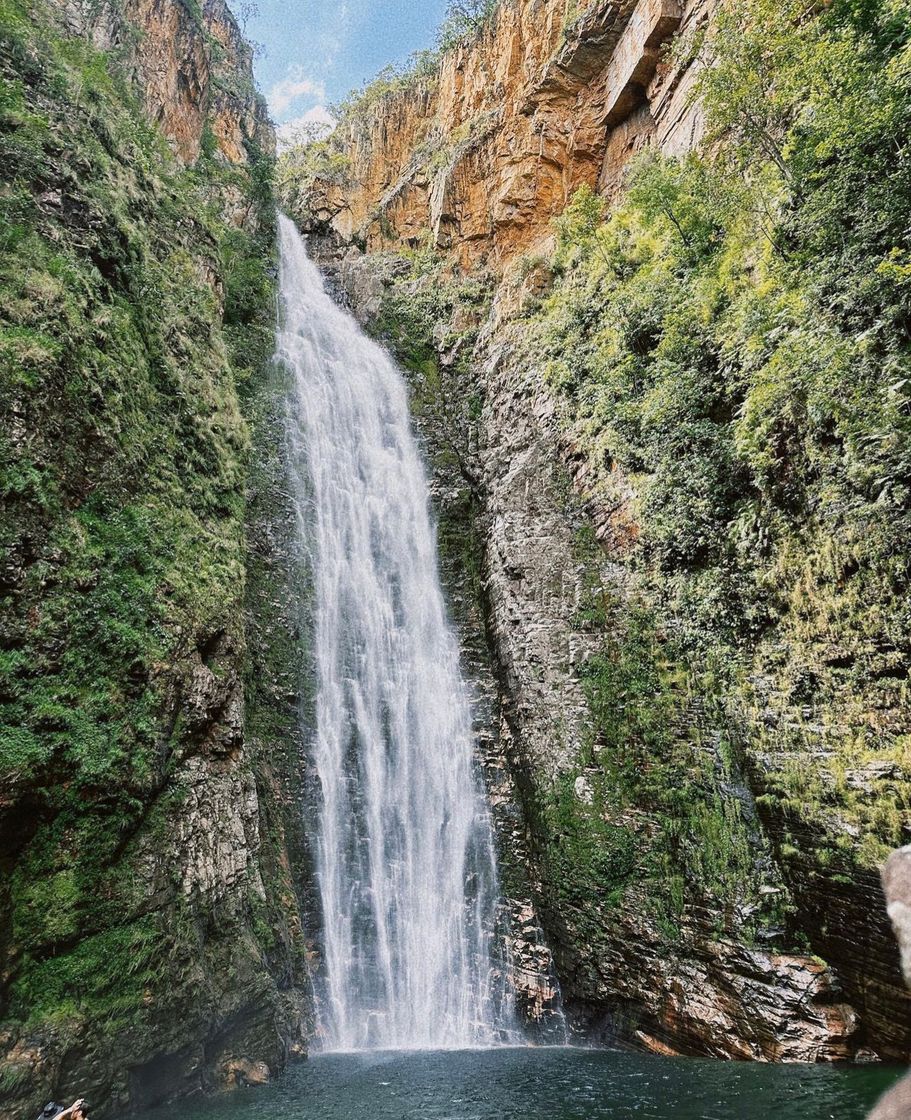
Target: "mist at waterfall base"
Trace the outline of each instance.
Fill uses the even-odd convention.
[[[449,623],[440,582],[427,479],[411,424],[405,381],[392,361],[329,296],[293,222],[280,217],[280,322],[277,353],[291,380],[287,422],[288,454],[300,542],[311,571],[316,704],[311,761],[320,782],[313,843],[322,925],[319,936],[321,966],[315,978],[319,1044],[323,1050],[436,1049],[488,1046],[520,1041],[509,984],[504,938],[497,935],[499,901],[492,824],[475,760],[471,701],[460,671],[458,642]]]

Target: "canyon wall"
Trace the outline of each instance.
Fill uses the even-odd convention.
[[[546,932],[569,1013],[579,1028],[661,1051],[778,1060],[831,1060],[857,1055],[906,1058],[911,1047],[911,1008],[882,903],[876,865],[902,834],[908,790],[901,755],[908,720],[900,686],[908,667],[904,641],[894,677],[872,663],[863,616],[821,605],[828,594],[844,604],[857,593],[844,573],[829,577],[805,540],[805,565],[820,573],[818,587],[804,581],[757,637],[717,640],[706,621],[694,653],[682,645],[691,622],[674,599],[682,583],[700,620],[724,615],[700,560],[673,576],[649,569],[642,509],[649,481],[603,443],[598,426],[554,382],[549,367],[573,364],[573,355],[540,344],[557,293],[567,291],[566,320],[598,332],[597,320],[571,285],[575,263],[555,261],[555,220],[586,186],[622,208],[626,171],[644,150],[675,158],[698,148],[707,124],[692,92],[700,64],[670,46],[712,24],[714,5],[656,0],[575,4],[560,0],[504,2],[479,35],[443,56],[438,70],[369,86],[329,140],[287,156],[279,176],[281,197],[365,323],[397,352],[411,378],[416,412],[439,483],[444,553],[472,541],[475,575],[467,588],[463,561],[451,584],[454,600],[485,620],[489,662],[496,680],[494,755],[509,788],[498,786],[505,863],[521,862],[526,876],[507,877],[515,912]],[[547,955],[518,944],[516,955],[531,991],[547,989]],[[676,514],[686,523],[690,493],[679,487]],[[731,417],[723,410],[709,419],[728,432]],[[796,683],[808,674],[818,683],[815,695]]]
[[[275,138],[252,79],[251,54],[223,0],[14,0],[0,17],[0,97],[2,410],[3,566],[0,576],[0,867],[0,1116],[34,1114],[50,1098],[88,1097],[94,1116],[154,1103],[165,1096],[262,1079],[305,1043],[307,973],[300,918],[301,823],[293,801],[298,778],[295,620],[274,607],[282,568],[280,484],[272,473],[276,376],[267,369],[273,334],[274,210],[269,186]]]
[[[883,909],[876,866],[908,831],[907,519],[899,375],[903,296],[879,311],[869,288],[906,283],[899,241],[835,255],[889,208],[866,204],[868,183],[892,183],[890,163],[839,179],[861,112],[788,173],[813,172],[781,218],[711,181],[739,222],[733,235],[684,176],[711,174],[704,165],[658,161],[657,204],[629,198],[645,153],[672,157],[698,150],[709,118],[692,96],[700,67],[674,46],[717,19],[711,2],[509,0],[480,32],[430,67],[367,88],[330,139],[284,161],[280,195],[364,323],[402,358],[432,470],[443,569],[477,700],[477,722],[501,845],[520,1004],[548,1036],[558,976],[574,1030],[662,1051],[763,1059],[908,1058],[911,1010]],[[272,133],[252,83],[249,51],[222,0],[7,0],[0,17],[0,469],[3,559],[0,583],[0,1115],[19,1116],[53,1096],[89,1095],[96,1116],[192,1091],[260,1080],[307,1044],[313,904],[301,805],[314,795],[302,756],[310,710],[306,573],[295,554],[285,478],[281,370],[269,365],[274,309]],[[828,182],[842,192],[811,213],[811,233],[847,215],[826,244],[804,243],[794,214]],[[827,251],[837,276],[795,288]],[[772,338],[785,339],[759,378],[750,364]],[[640,432],[659,428],[666,442],[651,459]],[[816,362],[838,391],[825,397],[810,376]],[[863,134],[864,160],[895,148]],[[896,411],[870,417],[859,409],[881,399]],[[808,135],[827,111],[817,104],[801,125]],[[715,334],[756,320],[756,336]]]
[[[619,190],[624,166],[644,144],[655,144],[668,153],[685,150],[697,141],[701,130],[699,111],[688,102],[689,72],[674,65],[662,52],[675,34],[690,34],[707,18],[710,3],[602,1],[589,4],[577,17],[572,3],[527,0],[505,4],[477,41],[446,53],[438,74],[370,99],[352,121],[342,121],[338,142],[346,160],[338,182],[317,181],[313,196],[297,202],[308,213],[331,225],[347,241],[356,240],[372,252],[398,245],[432,245],[453,253],[464,266],[489,266],[501,271],[507,262],[552,236],[551,223],[583,183],[610,195]]]
[[[119,70],[140,99],[148,119],[159,129],[178,160],[185,165],[195,164],[202,153],[207,132],[211,134],[217,151],[226,163],[245,166],[251,162],[249,144],[265,154],[274,154],[275,141],[265,106],[253,82],[253,53],[224,0],[129,0],[94,3],[87,0],[49,0],[66,34],[86,39],[94,49],[116,59]]]

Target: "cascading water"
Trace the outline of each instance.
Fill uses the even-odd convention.
[[[427,480],[411,429],[405,383],[389,357],[330,299],[292,221],[280,217],[282,318],[277,355],[292,374],[289,439],[298,513],[313,572],[317,685],[314,760],[321,788],[316,861],[323,920],[323,966],[318,984],[320,1029],[324,1049],[438,1049],[483,1046],[518,1040],[506,976],[496,950],[497,877],[491,824],[474,760],[470,705],[438,577],[436,546],[429,510]]]

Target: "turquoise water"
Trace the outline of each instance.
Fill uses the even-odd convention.
[[[245,1090],[204,1103],[186,1102],[157,1113],[164,1120],[307,1120],[722,1120],[861,1120],[879,1097],[899,1076],[898,1071],[877,1066],[780,1066],[687,1059],[671,1059],[621,1052],[566,1049],[507,1049],[488,1051],[344,1054],[319,1055],[297,1064],[270,1087]]]

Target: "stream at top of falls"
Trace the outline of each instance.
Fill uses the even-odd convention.
[[[471,699],[460,670],[459,649],[442,594],[427,478],[412,427],[405,380],[387,353],[329,296],[293,222],[279,217],[281,313],[276,356],[290,374],[287,424],[288,454],[298,533],[311,572],[316,701],[310,760],[320,783],[312,840],[321,917],[319,967],[314,978],[319,1048],[331,1051],[465,1048],[521,1042],[509,980],[491,820],[476,760]]]

